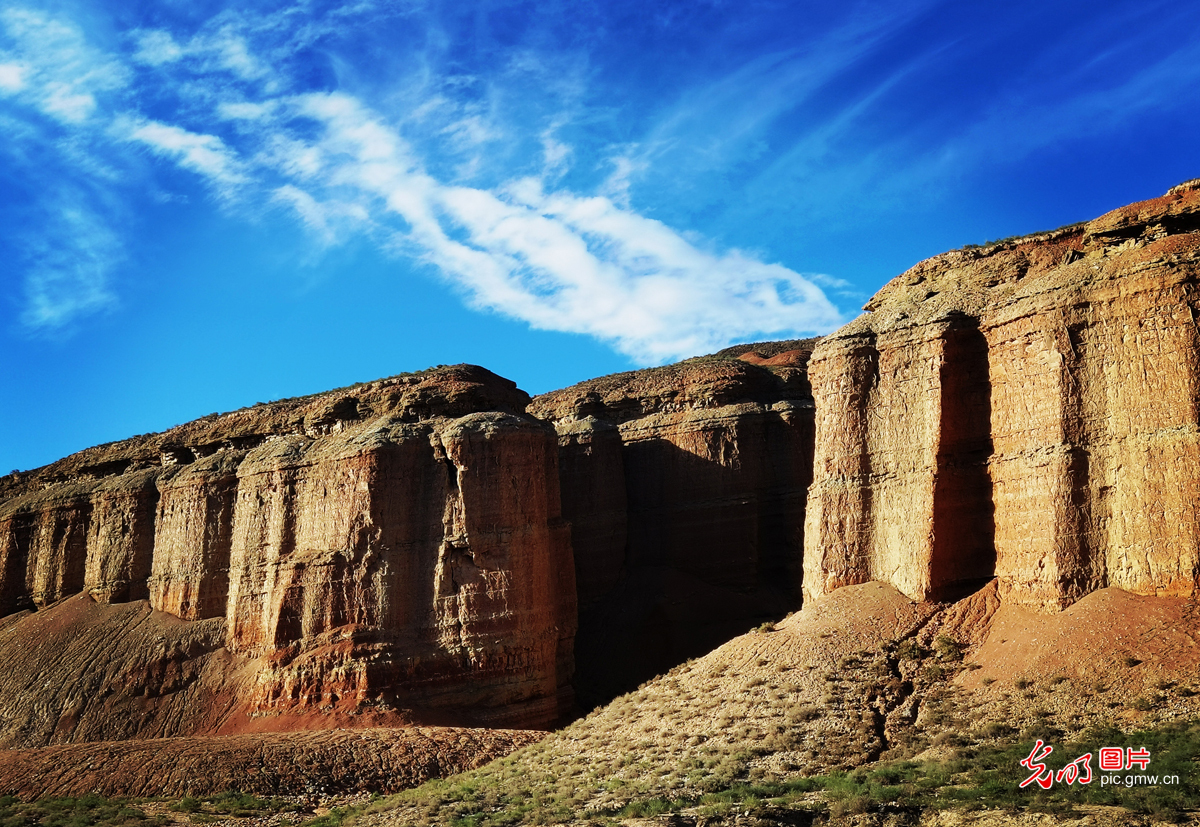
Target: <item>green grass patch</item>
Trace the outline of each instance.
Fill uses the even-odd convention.
[[[95,794],[75,798],[66,797],[46,798],[31,802],[23,802],[12,796],[0,796],[0,826],[5,827],[85,827],[149,827],[162,824],[167,820],[160,817],[152,820],[138,807],[124,800],[108,799]]]
[[[169,817],[162,815],[149,816],[143,808],[145,800],[109,799],[95,793],[78,797],[54,797],[25,802],[11,795],[0,797],[0,827],[162,827],[172,821]],[[168,805],[169,810],[186,815],[191,823],[202,824],[230,818],[258,817],[287,812],[301,814],[301,806],[280,798],[261,798],[236,791],[228,791],[218,795],[206,798],[186,796]]]

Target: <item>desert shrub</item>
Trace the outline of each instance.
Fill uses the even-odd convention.
[[[794,707],[788,711],[787,718],[792,723],[813,721],[820,718],[824,713],[820,708],[809,705],[801,705],[803,706]]]
[[[0,823],[9,827],[32,827],[37,824],[46,827],[131,827],[148,824],[161,825],[167,820],[161,816],[152,820],[138,807],[125,801],[108,799],[94,793],[76,798],[48,798],[26,803],[22,802],[11,796],[0,797]]]
[[[896,651],[896,657],[900,660],[904,661],[911,660],[919,660],[923,658],[928,654],[919,644],[916,640],[910,638],[901,642]]]
[[[1131,708],[1140,711],[1146,712],[1160,707],[1164,699],[1160,696],[1144,696],[1140,696],[1130,703]]]
[[[170,809],[177,812],[188,813],[193,813],[199,811],[202,806],[202,802],[198,799],[191,796],[186,796],[171,806]]]
[[[941,634],[936,637],[934,644],[934,652],[940,660],[949,661],[960,661],[963,656],[963,645],[946,635]]]
[[[933,740],[933,744],[937,746],[962,746],[965,742],[959,734],[953,731],[947,730],[937,735]]]
[[[870,808],[871,802],[870,796],[865,795],[856,795],[843,799],[839,799],[832,802],[829,806],[830,815],[836,818],[852,815],[867,813]]]
[[[983,727],[982,732],[984,737],[992,739],[1001,738],[1012,734],[1014,731],[1013,727],[1006,723],[1000,722],[990,722]]]

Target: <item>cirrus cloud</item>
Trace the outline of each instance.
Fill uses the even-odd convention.
[[[641,363],[654,363],[693,355],[746,337],[824,332],[842,317],[811,278],[738,249],[722,249],[637,212],[630,203],[628,183],[603,182],[594,192],[573,191],[561,184],[575,153],[558,131],[570,118],[553,112],[526,135],[543,157],[538,173],[501,176],[489,185],[469,184],[491,149],[512,139],[514,128],[493,118],[485,100],[460,104],[444,94],[449,88],[485,88],[478,77],[457,77],[429,83],[428,94],[405,97],[405,109],[396,112],[351,93],[307,91],[279,68],[282,58],[318,35],[292,32],[286,14],[266,20],[225,12],[192,34],[144,29],[131,34],[126,53],[107,54],[87,42],[80,26],[30,10],[5,11],[9,37],[21,47],[0,54],[0,88],[71,129],[114,159],[131,146],[201,178],[233,214],[269,204],[289,210],[321,246],[331,247],[353,236],[367,236],[386,249],[432,268],[476,309],[503,314],[539,329],[579,333],[597,338]],[[64,278],[29,274],[27,325],[47,326],[102,305],[112,297],[100,267],[87,279],[60,261]],[[517,71],[546,73],[526,56]],[[428,141],[415,143],[405,126],[422,130]],[[170,101],[147,110],[145,101],[166,95]],[[35,35],[54,44],[43,49],[30,46]],[[74,284],[79,301],[63,298]],[[95,243],[97,252],[120,245]]]

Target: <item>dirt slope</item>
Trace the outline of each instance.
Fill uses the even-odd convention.
[[[65,745],[38,749],[0,751],[0,792],[22,797],[77,796],[92,792],[113,796],[155,796],[210,795],[234,789],[257,795],[309,795],[320,797],[358,792],[394,792],[436,778],[474,768],[538,739],[542,734],[525,731],[413,727],[396,729],[332,730],[313,732],[249,734],[222,737],[157,739]]]

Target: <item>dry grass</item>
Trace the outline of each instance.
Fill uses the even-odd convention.
[[[774,791],[771,805],[849,815],[870,804],[872,793],[842,789],[836,779],[874,767],[961,764],[975,755],[999,754],[1021,740],[1042,737],[1062,743],[1123,716],[1142,726],[1180,717],[1180,708],[1152,708],[1168,692],[1193,682],[1159,679],[1138,695],[1122,692],[1102,698],[1093,682],[1061,678],[977,679],[971,661],[973,650],[946,623],[942,606],[915,606],[871,583],[778,624],[776,632],[746,634],[700,659],[682,665],[538,743],[472,773],[430,784],[378,803],[357,818],[365,824],[444,824],[472,827],[544,823],[613,824],[630,817],[727,807],[735,790],[741,808],[750,788]],[[1190,702],[1190,714],[1200,714],[1200,703]],[[1175,693],[1172,704],[1186,703]]]

